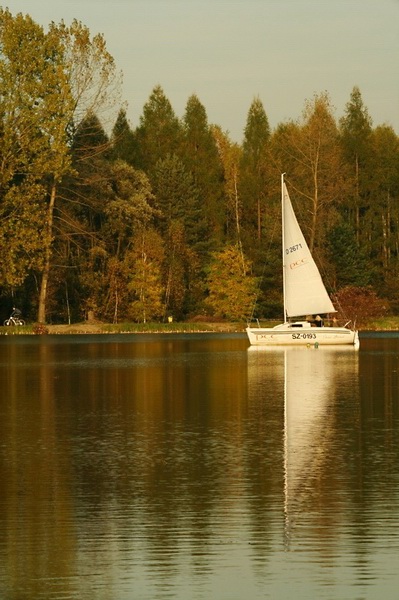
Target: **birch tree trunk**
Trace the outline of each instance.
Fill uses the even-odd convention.
[[[39,298],[38,313],[37,319],[39,323],[46,323],[46,315],[47,293],[51,262],[52,248],[51,240],[52,240],[53,229],[54,211],[56,196],[56,185],[54,181],[50,193],[50,198],[47,215],[47,224],[46,229],[47,239],[50,241],[46,244],[45,255],[45,261],[42,275]]]

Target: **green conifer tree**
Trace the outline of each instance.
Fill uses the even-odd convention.
[[[137,161],[137,148],[135,136],[128,122],[125,109],[121,109],[118,116],[112,131],[112,135],[111,139],[112,145],[112,154],[115,159],[120,159],[133,166]]]
[[[359,87],[355,86],[351,93],[349,101],[346,105],[345,114],[340,121],[341,142],[345,157],[351,174],[352,192],[347,198],[348,216],[354,225],[358,242],[364,243],[365,239],[361,239],[360,222],[361,215],[368,209],[368,194],[370,170],[371,148],[370,140],[372,131],[372,121],[364,104]]]
[[[170,102],[167,98],[161,86],[156,86],[152,92],[148,100],[143,109],[143,113],[140,118],[140,124],[135,133],[138,155],[136,167],[142,169],[149,175],[151,179],[154,168],[159,159],[163,159],[169,154],[173,154],[177,153],[181,145],[182,131],[179,120],[176,116]]]
[[[243,207],[243,222],[245,246],[253,250],[253,240],[257,238],[259,245],[262,240],[262,230],[265,226],[266,201],[268,190],[267,178],[269,157],[270,126],[262,103],[259,98],[255,98],[250,107],[244,132],[243,150],[241,162],[241,176],[240,189]]]
[[[208,122],[206,111],[196,95],[192,95],[188,100],[183,120],[184,128],[184,139],[181,157],[187,169],[191,173],[200,197],[204,218],[206,218],[208,231],[203,241],[208,240],[209,249],[222,243],[226,218],[226,209],[223,197],[223,169],[213,134]]]

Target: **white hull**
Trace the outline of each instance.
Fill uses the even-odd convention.
[[[359,343],[358,332],[344,327],[299,327],[294,324],[286,323],[273,328],[249,327],[246,330],[251,345],[266,346],[276,346],[287,345],[292,346],[349,345],[357,346]]]

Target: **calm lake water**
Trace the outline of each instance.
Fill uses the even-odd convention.
[[[354,599],[398,599],[399,581],[399,335],[362,335],[360,349],[303,348],[282,350],[249,349],[244,335],[19,336],[0,337],[0,600],[133,600]]]

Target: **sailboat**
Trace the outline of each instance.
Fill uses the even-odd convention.
[[[358,331],[348,327],[349,323],[344,326],[324,326],[321,315],[335,313],[336,311],[327,292],[315,262],[300,228],[289,197],[283,174],[281,178],[282,213],[283,292],[284,300],[284,322],[272,328],[256,327],[247,326],[246,331],[251,345],[359,345]],[[308,320],[290,321],[292,317],[303,317],[307,315],[317,315],[313,321]]]

